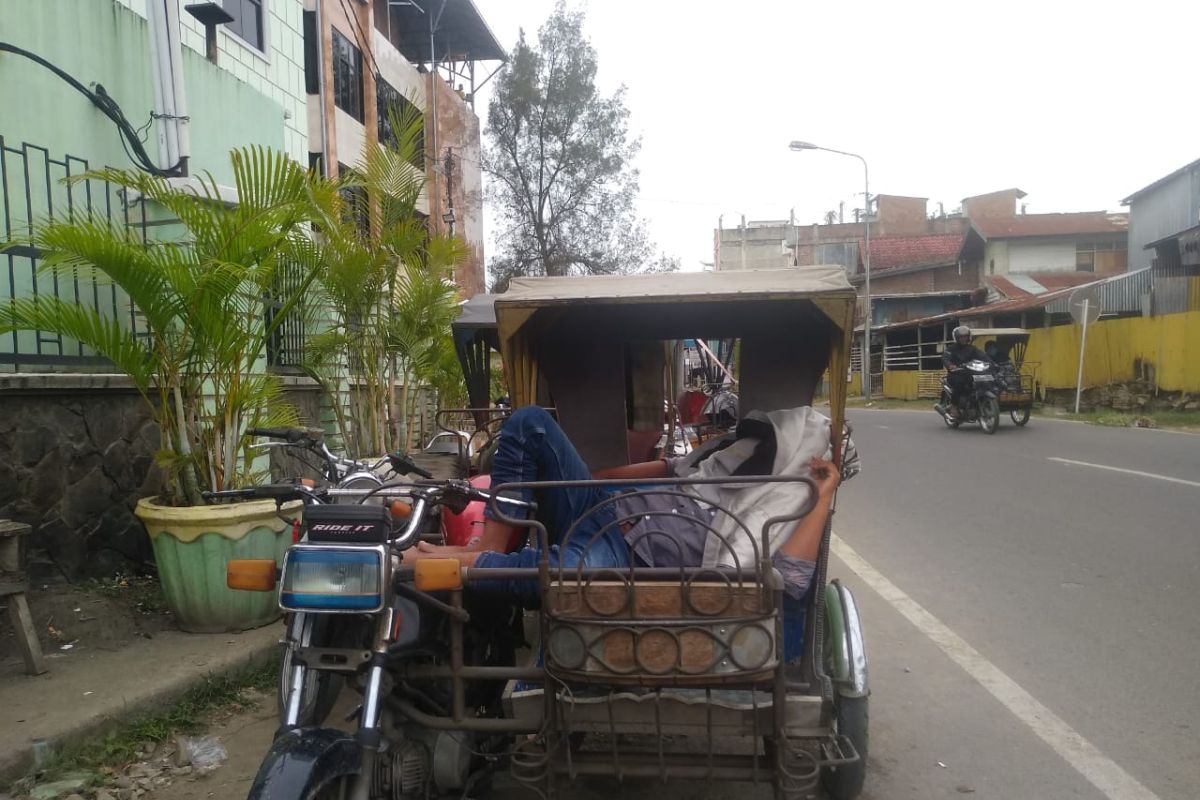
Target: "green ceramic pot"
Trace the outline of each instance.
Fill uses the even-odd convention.
[[[175,507],[158,505],[153,497],[140,500],[135,512],[145,526],[152,542],[161,584],[167,604],[183,631],[200,633],[226,632],[260,627],[277,619],[281,614],[275,592],[256,592],[232,590],[226,587],[226,563],[233,559],[273,559],[280,564],[291,539],[291,528],[280,516],[273,501],[253,501],[220,506]],[[294,516],[301,503],[285,505],[283,516]]]

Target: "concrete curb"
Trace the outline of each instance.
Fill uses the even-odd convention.
[[[53,662],[49,672],[37,677],[4,675],[0,687],[0,786],[24,776],[32,768],[34,740],[45,740],[54,751],[94,738],[157,710],[163,710],[208,676],[231,675],[265,663],[277,655],[284,627],[279,622],[262,628],[237,634],[188,634],[174,631],[161,633],[152,641],[141,640],[116,652],[100,653],[68,665],[63,658]]]

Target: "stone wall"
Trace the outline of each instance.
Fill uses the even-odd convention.
[[[123,377],[99,375],[17,375],[0,376],[0,517],[33,524],[31,566],[34,577],[54,570],[71,577],[111,574],[154,559],[142,524],[132,515],[137,499],[157,492],[161,484],[154,457],[160,446],[159,432],[147,405]]]

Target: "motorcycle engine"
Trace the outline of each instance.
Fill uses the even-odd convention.
[[[470,773],[472,761],[472,736],[465,732],[435,731],[408,729],[415,737],[395,740],[390,750],[377,758],[371,797],[380,797],[389,800],[415,800],[426,797],[432,780],[434,794],[443,794],[450,790],[461,790],[466,786]]]
[[[389,800],[411,800],[425,797],[430,775],[431,762],[428,749],[423,742],[405,739],[393,745],[391,749],[376,759],[374,779],[372,785],[371,796],[385,798]]]

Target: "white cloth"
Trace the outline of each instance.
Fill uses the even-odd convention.
[[[717,513],[705,544],[703,566],[753,568],[760,555],[763,527],[769,518],[796,514],[808,500],[810,489],[806,483],[731,484],[691,485],[686,489],[704,502],[716,504],[728,510],[729,514]],[[774,429],[777,447],[771,475],[811,477],[810,458],[831,458],[830,434],[831,420],[808,406],[769,412],[750,412],[746,417],[769,422]],[[703,457],[716,445],[716,439],[674,464],[675,475],[686,478],[730,477],[738,467],[754,453],[758,439],[744,438],[707,457]],[[767,556],[771,556],[796,527],[794,522],[775,524],[769,532]],[[857,472],[857,455],[845,459]]]

